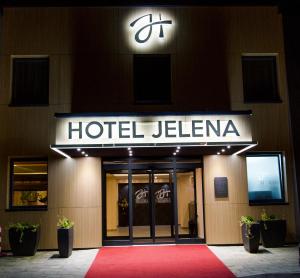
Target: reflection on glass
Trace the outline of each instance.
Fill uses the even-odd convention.
[[[281,162],[280,155],[270,155],[266,156],[249,156],[246,158],[247,164],[248,192],[249,190],[249,201],[263,201],[270,200],[268,201],[277,200],[282,200],[283,198],[281,183]]]
[[[48,164],[47,161],[26,161],[13,161],[12,165],[13,169],[11,169],[13,175],[12,186],[13,195],[12,198],[12,206],[47,206],[48,200],[48,172],[47,168]]]
[[[150,176],[146,171],[141,173],[135,172],[132,176],[132,185],[133,189],[132,193],[133,211],[133,238],[150,238],[151,235],[150,230],[151,219],[150,216],[150,184],[149,180]]]
[[[176,174],[177,180],[177,192],[178,214],[178,232],[179,236],[188,237],[197,237],[197,223],[195,207],[195,202],[194,179],[194,171],[184,171],[178,170]]]
[[[170,237],[174,234],[173,225],[172,194],[173,188],[172,181],[172,177],[171,173],[166,172],[164,173],[155,173],[154,176],[153,186],[154,202],[155,206],[154,210],[155,214],[155,237]]]
[[[107,237],[122,237],[129,238],[129,210],[128,187],[128,175],[127,171],[120,171],[118,172],[112,172],[106,174],[106,221]]]

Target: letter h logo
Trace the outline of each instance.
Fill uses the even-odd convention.
[[[159,12],[159,20],[157,21],[153,21],[153,14],[147,14],[140,17],[130,23],[130,26],[134,28],[135,24],[144,18],[148,17],[149,22],[139,28],[141,29],[138,29],[135,35],[135,38],[136,42],[140,43],[144,43],[148,41],[152,34],[152,32],[153,26],[158,25],[159,25],[160,30],[159,31],[159,38],[164,38],[164,34],[163,25],[166,24],[172,24],[172,20],[162,20],[161,15]],[[146,33],[144,32],[148,32],[145,37],[144,39],[142,35]]]

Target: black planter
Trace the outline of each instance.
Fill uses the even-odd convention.
[[[74,234],[73,227],[69,229],[59,228],[57,229],[57,233],[58,245],[59,253],[60,257],[67,258],[70,256],[71,256],[73,247],[73,236]]]
[[[10,228],[9,231],[9,241],[11,249],[12,252],[14,256],[34,256],[37,250],[40,238],[40,229],[39,227],[33,232],[32,230],[28,229],[24,230],[22,238],[20,243],[21,233],[19,230],[18,232],[16,228]]]
[[[248,233],[247,225],[245,224],[242,225],[241,229],[242,233],[242,237],[245,250],[246,250],[251,253],[257,253],[259,248],[260,236],[260,225],[259,223],[255,223],[251,225],[250,230],[250,236]]]
[[[260,227],[263,246],[268,248],[269,247],[279,247],[284,245],[285,244],[286,230],[286,220],[270,220],[266,221],[260,221],[261,225]]]

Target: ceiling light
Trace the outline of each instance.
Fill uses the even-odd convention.
[[[230,149],[232,147],[229,145],[228,144],[227,149]]]
[[[131,147],[128,147],[129,152],[131,149]]]
[[[132,153],[129,153],[129,156],[132,156]]]
[[[225,149],[220,150],[223,152],[225,152]]]
[[[180,150],[182,148],[179,146],[177,146],[177,150]]]
[[[80,153],[83,155],[86,153],[83,151]]]
[[[88,154],[85,154],[85,157],[88,157]]]
[[[177,153],[175,152],[173,153],[174,157]]]
[[[77,151],[80,152],[81,150],[81,148],[77,148]]]
[[[176,152],[177,154],[179,151],[179,149],[177,149]]]
[[[217,152],[217,155],[220,155],[220,152]]]

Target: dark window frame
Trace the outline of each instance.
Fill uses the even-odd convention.
[[[15,162],[28,162],[43,161],[47,163],[47,179],[48,183],[47,188],[47,196],[48,198],[49,190],[49,171],[48,173],[49,162],[47,157],[23,157],[17,158],[19,157],[14,157],[9,159],[9,207],[6,211],[47,211],[48,209],[48,203],[47,201],[47,205],[35,206],[14,206],[13,203],[13,199],[14,185],[13,187],[14,181],[14,170],[13,172]]]
[[[172,73],[171,58],[171,54],[133,54],[133,83],[134,103],[136,105],[171,105],[172,103]],[[165,100],[161,99],[143,100],[139,99],[136,77],[136,59],[141,58],[145,58],[145,57],[149,58],[153,57],[154,58],[163,57],[169,59],[169,76],[167,82],[168,80],[168,94],[166,99]]]
[[[275,55],[270,55],[264,54],[266,55],[242,55],[241,58],[242,73],[243,91],[243,99],[244,103],[254,104],[257,103],[257,104],[262,103],[282,103],[282,100],[280,96],[278,72],[278,56],[274,54]],[[267,96],[268,95],[263,95],[260,100],[257,96],[253,95],[252,95],[249,88],[247,88],[247,82],[249,82],[249,80],[247,80],[245,66],[244,62],[251,61],[253,62],[264,61],[270,61],[271,65],[270,65],[272,73],[271,71],[270,75],[272,76],[271,85],[274,91],[274,93]]]
[[[50,60],[49,56],[43,55],[41,56],[12,56],[11,59],[11,97],[9,106],[12,107],[38,107],[49,106],[49,99],[50,71]],[[45,85],[45,100],[44,100],[37,102],[32,99],[34,99],[34,95],[30,95],[28,99],[31,101],[25,102],[21,99],[23,95],[18,97],[17,89],[16,85],[18,81],[16,79],[16,66],[18,62],[33,61],[40,61],[46,61],[47,63],[47,81]]]
[[[276,156],[278,160],[278,164],[280,183],[280,189],[282,198],[280,199],[270,199],[250,200],[249,197],[249,191],[248,178],[247,163],[247,159],[246,162],[247,182],[248,201],[250,206],[272,205],[282,205],[289,204],[286,202],[285,185],[285,174],[286,176],[284,161],[284,154],[281,152],[252,152],[246,154],[245,157],[272,157]]]

